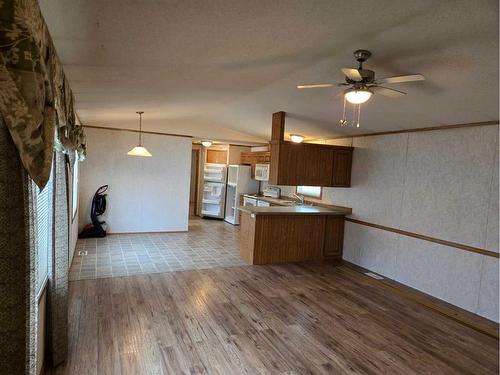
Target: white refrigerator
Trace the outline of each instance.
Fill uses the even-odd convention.
[[[224,207],[226,191],[226,165],[222,164],[218,164],[206,163],[204,170],[204,180],[203,189],[202,208],[201,212],[203,216],[218,218],[224,218]]]
[[[234,225],[239,225],[239,213],[237,209],[239,205],[239,198],[241,194],[247,194],[258,193],[259,187],[259,182],[251,178],[251,166],[239,165],[229,165],[228,170],[228,175],[226,193],[225,216],[225,221],[226,221]]]

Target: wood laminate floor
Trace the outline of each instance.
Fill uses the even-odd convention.
[[[53,374],[296,374],[498,374],[498,341],[413,302],[392,294],[364,275],[346,267],[335,267],[325,264],[305,263],[269,266],[249,266],[187,271],[71,282],[70,291],[70,350],[68,362],[56,370]]]

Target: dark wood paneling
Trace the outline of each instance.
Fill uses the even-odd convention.
[[[255,225],[256,221],[249,214],[245,214],[241,213],[240,220],[240,255],[244,260],[250,264],[253,264],[254,260],[254,247],[255,229]]]
[[[241,217],[241,236],[240,253],[243,259],[251,264],[264,264],[324,259],[341,261],[342,255],[344,232],[344,216],[336,216],[326,215],[322,216],[304,215],[256,215],[252,216],[245,211]]]
[[[286,113],[282,111],[274,113],[273,112],[272,119],[272,133],[271,140],[273,141],[277,141],[281,142],[284,138],[285,124],[285,119]]]
[[[306,143],[297,144],[292,142],[284,141],[285,119],[285,112],[278,112],[273,114],[272,123],[272,137],[270,150],[271,154],[270,159],[271,161],[269,183],[277,185],[281,185],[298,186],[296,185],[331,187],[346,187],[350,186],[350,181],[352,158],[352,147],[326,145],[322,144]]]
[[[323,254],[325,259],[338,260],[339,262],[342,258],[343,251],[344,231],[344,216],[327,216],[326,220],[325,237]]]
[[[278,145],[271,144],[271,163],[270,184],[294,186],[298,185],[331,187],[333,186],[346,187],[350,186],[350,182],[352,158],[352,148],[348,147],[319,145],[306,143],[298,144],[285,141]]]
[[[334,149],[333,151],[332,186],[337,187],[350,187],[351,185],[352,154],[353,154],[352,149]]]
[[[265,264],[272,263],[293,262],[307,260],[318,260],[323,258],[322,248],[323,248],[325,221],[326,216],[300,216],[256,215],[255,224],[255,231],[253,264]],[[249,214],[243,214],[242,217],[249,217]]]

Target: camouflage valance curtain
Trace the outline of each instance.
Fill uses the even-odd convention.
[[[54,147],[69,154],[76,151],[80,160],[85,158],[85,139],[82,127],[76,124],[76,118],[74,110],[74,98],[55,51],[52,41],[36,0],[0,0],[0,111],[18,151],[22,162],[31,177],[39,187],[43,188],[49,179]]]

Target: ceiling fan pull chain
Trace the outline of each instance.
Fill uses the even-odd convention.
[[[346,99],[344,94],[343,99],[343,112],[342,117],[340,121],[340,125],[343,127],[347,125],[346,114]]]
[[[358,110],[357,123],[356,127],[358,127],[359,129],[360,125],[360,118],[361,104],[358,104]]]
[[[356,112],[357,106],[358,105],[354,104],[352,106],[352,119],[350,123],[351,126],[354,126],[355,121],[356,117]]]

